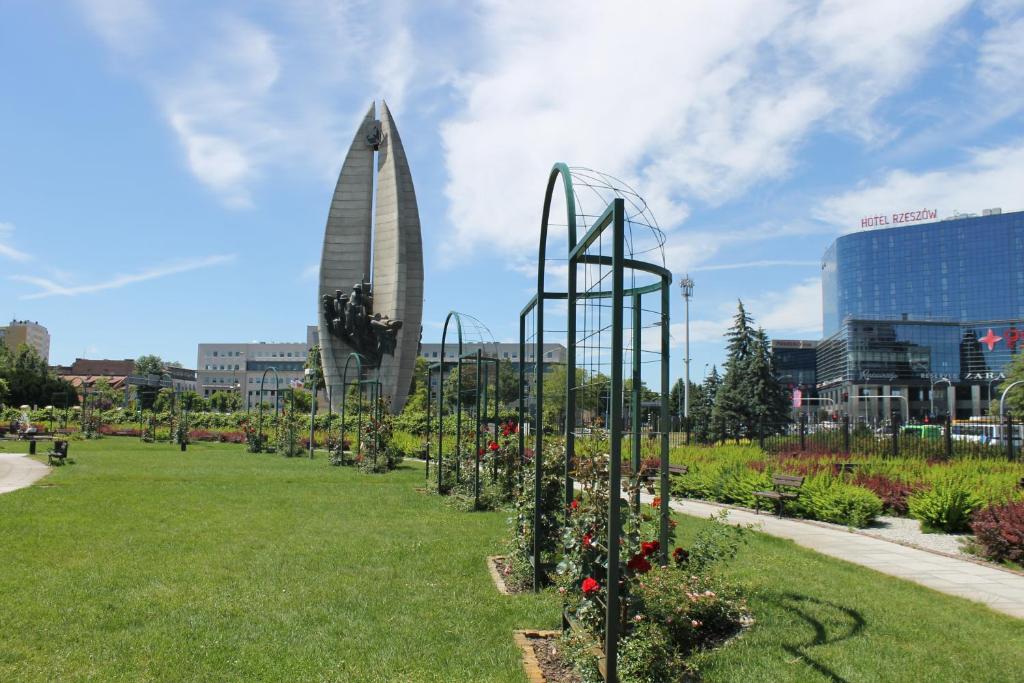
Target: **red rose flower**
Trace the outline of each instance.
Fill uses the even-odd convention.
[[[583,547],[590,547],[592,543],[592,536],[588,533],[583,535],[582,539],[582,543]]]
[[[689,558],[689,553],[684,548],[678,547],[673,550],[672,556],[674,560],[677,564],[683,564],[687,562]]]
[[[645,573],[652,568],[651,563],[641,554],[633,556],[628,562],[626,567],[638,573]]]
[[[582,592],[587,596],[595,595],[600,589],[600,584],[596,580],[591,577],[586,577],[583,581],[581,585]]]
[[[652,500],[651,504],[653,508],[659,509],[661,505],[661,499],[660,497],[656,497]]]
[[[579,505],[579,501],[575,499],[570,503],[570,508],[574,511],[578,509]]]
[[[491,441],[489,445],[489,449],[493,452],[498,451],[499,449],[499,445],[496,441]]]
[[[478,451],[478,455],[481,456],[482,456],[485,454],[485,450],[482,448],[481,447]]]
[[[655,541],[645,542],[641,543],[641,552],[644,557],[649,557],[660,549],[660,542],[656,540]]]

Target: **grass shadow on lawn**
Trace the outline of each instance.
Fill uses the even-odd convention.
[[[859,611],[834,602],[796,593],[786,592],[775,602],[779,607],[792,613],[813,628],[814,636],[809,642],[797,644],[783,644],[783,649],[802,661],[833,683],[848,683],[847,679],[839,675],[810,655],[806,650],[817,646],[833,644],[859,636],[864,630],[867,623]],[[842,624],[838,632],[826,625],[825,621],[814,614],[813,610],[826,610],[832,613],[833,617],[830,621],[834,624]],[[834,635],[830,635],[829,630],[833,630]]]

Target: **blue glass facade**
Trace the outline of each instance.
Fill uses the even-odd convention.
[[[971,217],[886,229],[864,231],[841,236],[829,247],[822,260],[823,322],[826,337],[838,332],[842,321],[849,317],[901,320],[979,321],[1024,319],[1024,211],[987,216]]]
[[[961,418],[984,413],[1006,365],[1024,346],[1024,211],[854,233],[838,238],[823,255],[822,266],[824,340],[819,344],[816,361],[818,394],[832,398],[858,419],[866,419],[883,398],[902,408],[903,420],[941,412]]]

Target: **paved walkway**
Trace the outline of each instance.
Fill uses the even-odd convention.
[[[48,466],[31,459],[22,454],[0,453],[0,494],[7,493],[30,485],[47,474],[51,470]]]
[[[941,592],[983,603],[997,611],[1024,619],[1024,576],[968,561],[945,556],[860,534],[820,526],[807,522],[728,508],[730,522],[737,524],[757,523],[765,533],[791,540],[811,550],[917,583]],[[705,518],[722,510],[722,506],[689,499],[671,502],[672,509],[688,515]]]

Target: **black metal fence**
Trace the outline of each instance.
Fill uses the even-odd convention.
[[[846,418],[834,421],[811,422],[802,415],[799,420],[766,428],[761,426],[748,435],[751,441],[755,441],[766,451],[775,453],[806,452],[828,454],[853,454],[889,457],[903,456],[930,459],[947,459],[955,457],[1003,458],[1014,460],[1019,457],[1024,437],[1024,425],[1007,416],[1003,419],[947,420],[925,423],[902,423],[893,421],[874,426],[861,423],[853,424]]]

